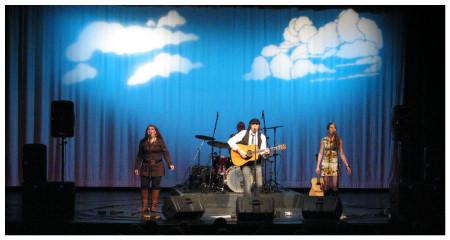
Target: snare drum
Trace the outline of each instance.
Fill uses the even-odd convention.
[[[227,170],[231,165],[231,160],[229,157],[221,156],[217,156],[213,158],[213,163],[214,173],[222,175],[226,174]]]
[[[233,166],[227,169],[226,173],[225,182],[229,189],[237,193],[243,193],[244,191],[244,180],[242,172],[239,166]],[[254,178],[252,174],[251,176],[251,183],[252,187],[254,183]]]

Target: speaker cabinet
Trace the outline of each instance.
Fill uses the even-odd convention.
[[[74,214],[74,206],[75,186],[74,182],[48,182],[44,183],[40,182],[25,182],[22,186],[22,217],[25,222],[29,218],[37,217],[42,218],[73,218]]]
[[[199,196],[189,195],[191,196],[171,196],[165,199],[162,210],[164,216],[168,219],[199,219],[204,214],[205,210],[202,204],[201,204]]]
[[[259,197],[238,197],[236,201],[236,212],[238,221],[272,221],[274,217],[275,212],[274,199],[273,197],[265,197],[261,196]]]
[[[342,203],[339,197],[335,196],[325,196],[321,197],[313,196],[305,196],[302,208],[302,215],[305,220],[317,219],[326,220],[339,220],[343,212],[343,208]]]
[[[445,221],[445,184],[416,183],[390,183],[390,205],[392,218],[399,219],[407,219],[426,218]]]
[[[74,109],[74,103],[71,101],[53,101],[51,104],[51,137],[74,137],[74,124],[75,120]]]
[[[23,144],[22,168],[23,178],[24,182],[47,182],[47,149],[46,145],[42,144]]]

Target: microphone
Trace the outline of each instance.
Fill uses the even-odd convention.
[[[262,110],[262,118],[264,118],[264,110]]]
[[[216,117],[218,120],[219,116],[219,113],[217,111],[217,115]]]

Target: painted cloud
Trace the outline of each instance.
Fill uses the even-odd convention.
[[[172,72],[177,72],[188,73],[191,69],[200,67],[203,65],[200,63],[192,63],[190,60],[179,55],[170,55],[166,53],[162,53],[154,58],[152,62],[141,65],[136,72],[128,81],[128,85],[134,85],[147,82],[151,79],[156,76],[168,77]]]
[[[128,54],[149,53],[153,51],[162,49],[168,45],[178,45],[185,42],[198,40],[198,36],[191,33],[185,33],[181,31],[172,31],[168,28],[184,25],[187,21],[175,11],[171,10],[167,15],[160,18],[156,24],[154,20],[148,20],[145,27],[141,26],[124,26],[120,23],[96,22],[90,24],[82,30],[76,42],[69,46],[66,51],[66,55],[68,59],[74,62],[83,62],[90,59],[95,51],[99,51],[105,53],[114,53],[118,55]],[[167,68],[167,70],[173,69],[173,71],[189,72],[192,68],[196,68],[202,65],[201,63],[191,63],[189,59],[177,55],[173,57],[166,53],[163,57],[155,57],[150,64],[156,65],[158,60],[164,61],[169,65],[173,64],[186,63],[186,67]],[[64,75],[64,82],[67,84],[84,81],[90,77],[92,78],[92,74],[88,75],[78,72],[87,68],[82,68],[78,67]],[[153,77],[157,75],[168,77],[169,71],[162,74],[154,74],[146,70],[151,75],[144,77],[142,71],[138,75],[132,76],[128,81],[129,84],[145,83]],[[92,73],[95,68],[91,67],[90,72]],[[167,60],[174,60],[175,62],[167,62]],[[147,62],[144,66],[149,66]]]
[[[243,75],[243,78],[247,80],[263,80],[270,76],[286,80],[301,78],[308,76],[310,81],[342,79],[377,75],[381,69],[381,59],[379,56],[380,51],[383,47],[382,33],[375,22],[364,17],[360,18],[358,14],[352,8],[341,12],[336,20],[328,23],[318,29],[314,26],[312,21],[306,16],[291,19],[283,34],[284,40],[279,46],[272,44],[263,48],[261,55],[256,57],[253,62],[251,72]],[[367,65],[367,68],[360,73],[356,74],[353,71],[351,76],[345,76],[345,71],[338,71],[344,68],[353,66],[355,65]],[[320,79],[314,75],[318,73],[329,73],[326,78],[322,75]],[[345,64],[338,60],[327,61],[334,58],[345,60]],[[335,65],[326,65],[325,62],[330,62]]]

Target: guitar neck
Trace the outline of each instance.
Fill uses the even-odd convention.
[[[263,153],[267,148],[265,149],[260,149],[256,151],[252,151],[252,154],[257,153]],[[277,146],[277,147],[268,148],[270,150],[280,150],[281,148],[281,146]]]

